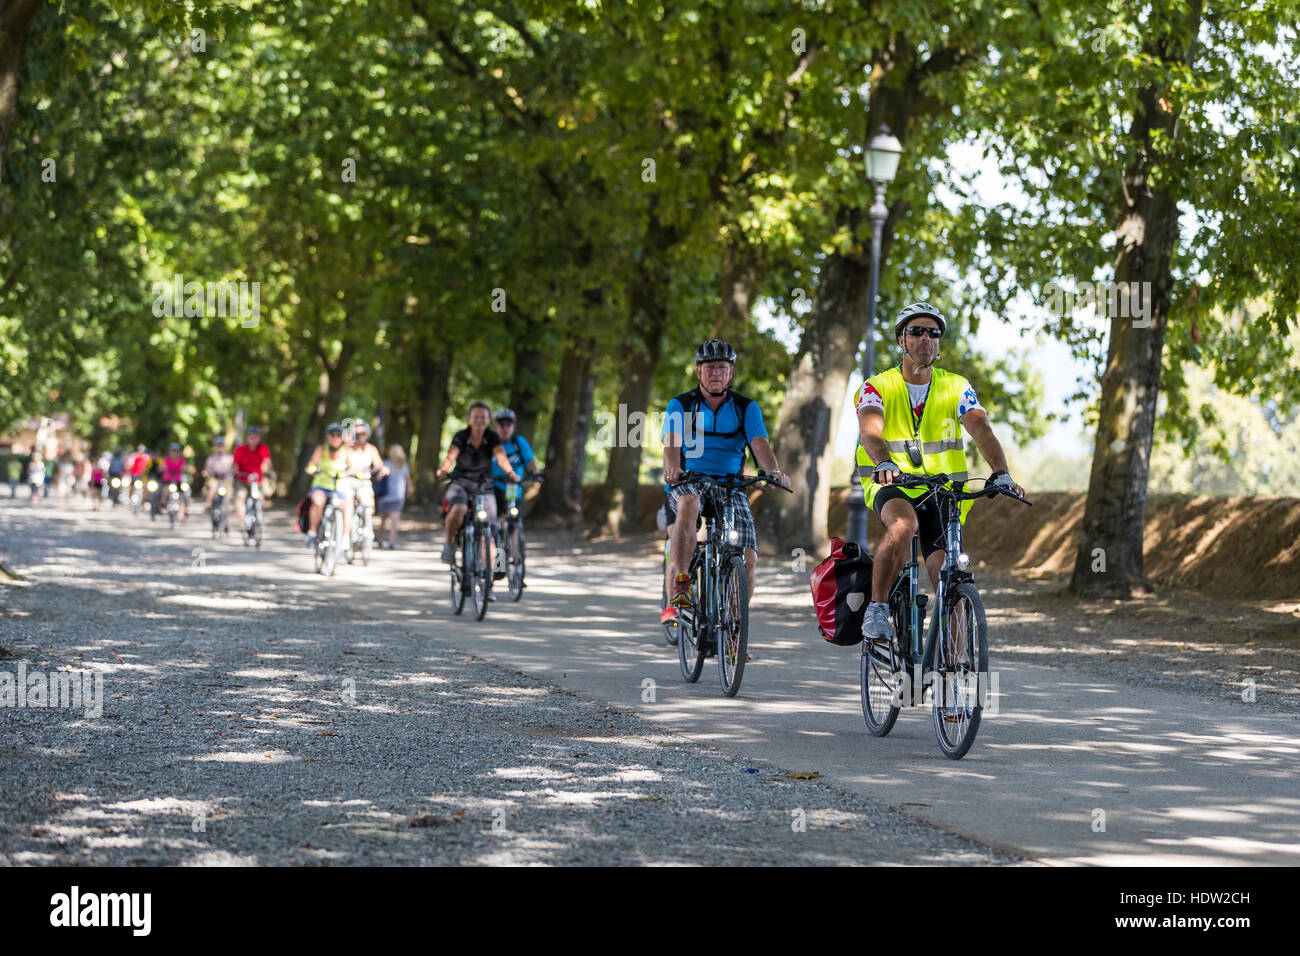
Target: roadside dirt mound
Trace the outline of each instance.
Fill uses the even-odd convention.
[[[1147,573],[1157,587],[1186,589],[1224,598],[1300,598],[1300,498],[1155,495],[1148,498],[1144,545]],[[993,568],[1024,570],[1037,574],[1071,574],[1086,500],[1084,493],[1046,493],[1032,496],[1033,508],[1026,508],[1009,501],[977,502],[968,519],[967,529],[973,555]],[[844,525],[846,488],[834,490],[831,511],[832,529]]]
[[[1155,495],[1148,498],[1144,544],[1148,576],[1158,588],[1186,589],[1222,598],[1284,598],[1300,600],[1300,498]],[[1032,496],[1032,509],[1008,501],[976,502],[967,526],[972,555],[989,568],[1027,571],[1035,575],[1067,575],[1072,571],[1085,504],[1084,493],[1046,493]],[[655,531],[655,511],[664,499],[660,486],[644,486],[639,497],[638,532]],[[848,488],[832,489],[829,522],[833,534],[842,534],[846,524]],[[584,488],[584,516],[592,528],[604,510],[603,487]],[[868,528],[872,542],[878,540],[882,529],[873,515]]]

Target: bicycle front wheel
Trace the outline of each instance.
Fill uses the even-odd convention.
[[[476,620],[482,620],[486,614],[491,584],[492,566],[489,557],[489,549],[490,535],[487,529],[483,528],[481,533],[476,535],[473,547],[473,558],[470,573],[473,607]]]
[[[718,651],[720,679],[724,695],[733,698],[738,693],[746,666],[749,625],[746,564],[742,556],[734,555],[727,560],[723,573],[718,629]]]
[[[970,750],[980,725],[984,698],[988,692],[988,649],[985,611],[975,586],[967,581],[956,588],[940,623],[940,632],[935,642],[932,665],[932,700],[935,729],[941,751],[950,759],[960,759]]]
[[[320,522],[317,528],[317,538],[313,551],[313,562],[316,573],[324,574],[325,559],[327,552],[327,541],[330,530],[330,519],[327,514]]]
[[[873,736],[882,737],[888,735],[893,728],[899,715],[900,682],[905,679],[896,644],[893,638],[880,644],[864,638],[860,663],[860,692],[862,711],[868,730]]]
[[[324,572],[328,577],[334,575],[340,550],[342,546],[342,526],[336,513],[332,520],[326,545],[325,566]]]
[[[465,550],[459,536],[455,542],[450,569],[450,575],[451,589],[450,594],[452,610],[456,616],[462,613],[466,597],[464,585],[464,578],[466,571],[463,561]],[[457,564],[458,559],[462,564]]]
[[[522,597],[525,572],[525,549],[526,545],[523,527],[516,525],[507,533],[506,542],[508,547],[507,566],[507,577],[510,595],[515,602]]]
[[[692,582],[690,607],[679,609],[678,645],[680,666],[683,677],[689,683],[697,682],[701,674],[706,653],[706,638],[709,626],[708,615],[702,605],[702,596],[699,585],[700,578],[697,573]]]

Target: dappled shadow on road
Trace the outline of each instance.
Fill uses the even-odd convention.
[[[146,570],[134,554],[120,566],[88,566],[68,548],[51,544],[36,567],[41,582],[8,599],[7,647],[32,670],[79,669],[103,674],[105,706],[98,717],[66,709],[5,708],[5,786],[0,809],[0,855],[17,864],[156,864],[205,865],[365,863],[865,863],[988,862],[988,853],[954,839],[928,840],[921,826],[864,802],[847,801],[814,781],[791,781],[771,766],[751,767],[652,730],[638,719],[440,645],[395,624],[381,603],[341,604],[329,596],[273,591],[250,580],[194,573],[168,553]],[[911,832],[911,841],[880,841],[877,829]],[[542,586],[532,614],[543,613],[548,598]],[[612,621],[587,624],[598,636]]]

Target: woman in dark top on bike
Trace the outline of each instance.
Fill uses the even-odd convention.
[[[453,435],[447,455],[436,473],[439,478],[450,473],[451,480],[444,496],[450,508],[447,517],[442,560],[449,565],[453,559],[452,543],[474,495],[485,490],[484,506],[489,525],[495,529],[497,519],[496,502],[490,488],[493,459],[511,481],[520,482],[521,478],[515,471],[504,450],[499,435],[489,427],[492,411],[488,404],[476,401],[470,405],[467,417],[469,426]]]

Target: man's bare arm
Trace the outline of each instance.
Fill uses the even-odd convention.
[[[971,409],[962,418],[962,425],[971,436],[985,461],[994,472],[1009,472],[1005,453],[991,426],[986,413],[983,409]],[[1020,485],[1012,483],[1011,490],[1016,494],[1023,497],[1026,492]]]
[[[887,444],[883,439],[884,415],[878,408],[870,407],[858,411],[857,415],[859,423],[860,432],[859,441],[874,463],[892,460]]]

